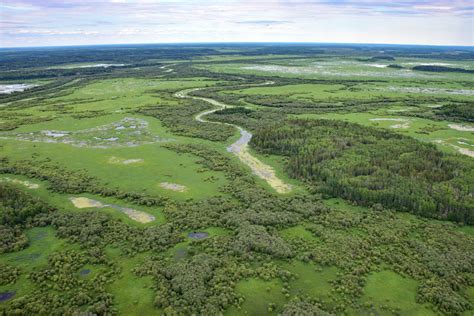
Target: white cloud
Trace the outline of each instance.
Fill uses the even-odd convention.
[[[38,44],[85,44],[143,42],[247,41],[279,41],[400,43],[472,45],[472,8],[466,0],[422,0],[418,1],[406,0],[391,1],[371,0],[349,0],[341,1],[319,0],[202,0],[198,1],[184,0],[51,0],[47,1],[27,0],[1,0],[4,6],[27,9],[8,10],[8,19],[2,14],[1,20],[22,21],[22,25],[2,24],[0,38],[2,45],[17,46],[36,40]],[[66,36],[70,42],[64,43]]]
[[[429,6],[423,5],[425,6],[414,6],[413,8],[417,10],[427,10],[432,11],[430,10],[439,11],[443,11],[452,10],[453,8],[454,7],[446,6]]]
[[[15,30],[9,34],[17,35],[96,35],[100,33],[96,31],[94,31],[74,30],[68,31],[56,30],[34,29],[18,29],[20,30]]]

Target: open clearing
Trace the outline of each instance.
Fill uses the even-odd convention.
[[[314,58],[295,58],[283,60],[268,60],[265,64],[248,62],[246,64],[238,63],[212,64],[208,67],[213,70],[225,73],[243,73],[265,75],[271,74],[276,76],[291,77],[317,78],[332,77],[348,78],[352,77],[359,78],[389,78],[393,80],[401,79],[406,80],[422,78],[428,79],[442,80],[448,78],[468,78],[471,74],[454,74],[448,73],[415,71],[411,69],[414,66],[434,64],[439,63],[439,61],[426,59],[406,58],[399,58],[395,61],[389,61],[381,60],[370,62],[358,60],[354,58],[320,57]],[[473,69],[472,61],[457,61],[452,64],[459,68],[469,69]],[[402,68],[387,67],[394,64],[401,65]]]
[[[48,68],[51,69],[66,69],[85,68],[92,68],[96,67],[100,68],[117,67],[122,67],[127,65],[125,64],[120,64],[102,63],[98,63],[96,64],[77,64],[63,65],[51,67]]]
[[[218,187],[225,184],[227,180],[220,171],[203,170],[198,157],[188,154],[179,154],[161,146],[162,142],[144,144],[134,147],[113,145],[109,148],[94,148],[73,146],[59,142],[48,143],[44,142],[19,142],[14,139],[4,139],[2,151],[12,159],[18,161],[30,158],[33,153],[38,159],[48,159],[60,166],[73,170],[86,170],[87,173],[123,190],[133,191],[138,190],[152,194],[158,194],[180,199],[195,198],[201,199],[211,196],[218,191]],[[25,134],[34,133],[40,130],[67,130],[71,132],[94,129],[98,126],[110,126],[130,116],[126,114],[114,114],[106,116],[79,120],[71,118],[63,118],[43,123],[33,124],[19,128],[14,134]],[[174,135],[165,129],[158,120],[148,117],[139,116],[139,120],[146,120],[148,124],[147,130],[150,135],[159,135],[164,139],[173,139],[173,143],[185,143],[196,140]],[[162,182],[178,183],[187,187],[187,192],[176,192],[162,189],[158,184]],[[123,164],[124,160],[143,159],[143,162]],[[103,131],[103,133],[115,132],[115,130]],[[91,135],[95,135],[101,131],[94,131]],[[137,136],[136,140],[141,143],[141,138]],[[90,139],[95,145],[98,140]],[[111,157],[117,157],[118,161],[114,159],[110,161]],[[136,129],[128,129],[133,133]]]
[[[397,118],[372,118],[371,121],[389,121],[400,122],[404,122],[400,124],[398,124],[390,125],[391,128],[398,129],[406,129],[410,127],[409,119]]]
[[[282,281],[277,280],[266,281],[253,278],[239,282],[236,287],[237,292],[243,297],[243,304],[238,308],[233,307],[226,312],[226,315],[239,315],[242,313],[250,315],[277,315],[281,310],[282,306],[288,299],[281,293],[282,285]]]
[[[267,72],[277,74],[284,74],[310,76],[323,76],[346,77],[350,77],[354,76],[359,77],[377,77],[386,75],[386,76],[398,78],[414,78],[427,77],[430,75],[427,75],[416,73],[410,70],[401,70],[395,71],[379,64],[359,64],[356,62],[341,61],[336,63],[332,62],[326,62],[316,63],[306,66],[297,66],[269,65],[252,65],[240,67],[243,71],[252,71]],[[353,67],[351,69],[347,72],[347,67]],[[380,71],[372,71],[371,68],[376,69]],[[339,71],[345,67],[346,71]],[[432,75],[432,77],[437,77],[436,75]]]
[[[413,279],[405,278],[391,271],[379,271],[369,276],[366,286],[365,286],[363,299],[366,305],[370,304],[376,313],[388,308],[393,309],[404,315],[436,315],[427,306],[416,303],[416,298],[413,294],[419,285],[419,283]]]
[[[297,261],[284,265],[284,268],[295,274],[295,279],[290,282],[290,292],[298,296],[309,296],[326,302],[330,302],[332,296],[331,289],[331,282],[337,279],[337,267],[320,267],[310,264]]]
[[[106,253],[108,257],[118,262],[122,275],[112,283],[107,286],[117,299],[117,305],[124,315],[152,315],[157,313],[157,310],[153,307],[154,295],[152,288],[153,282],[152,277],[139,277],[134,274],[132,270],[146,259],[148,253],[139,254],[133,257],[125,256],[121,254],[119,249],[113,248],[107,248]]]

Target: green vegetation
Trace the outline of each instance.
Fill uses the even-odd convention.
[[[364,295],[362,299],[366,301],[365,304],[378,311],[393,312],[397,312],[404,315],[435,315],[428,307],[416,303],[416,298],[415,294],[419,285],[415,280],[403,277],[391,271],[382,271],[380,272],[376,272],[368,277]]]
[[[114,249],[106,249],[106,254],[115,261],[118,262],[122,275],[109,285],[110,293],[116,298],[117,304],[117,308],[124,314],[128,314],[149,315],[155,313],[153,306],[154,294],[151,278],[137,278],[133,272],[133,268],[144,260],[143,258],[145,254],[141,254],[131,258],[120,255],[120,250],[116,248]]]
[[[474,185],[472,113],[474,80],[469,72],[474,66],[472,50],[429,47],[381,47],[316,45],[199,45],[93,47],[5,51],[0,56],[0,84],[35,84],[24,91],[0,95],[0,314],[31,315],[371,315],[471,315],[474,310],[474,203],[472,194]],[[267,178],[277,181],[289,190],[278,192]]]
[[[449,126],[464,126],[463,124],[450,121],[438,121],[410,116],[408,112],[397,112],[397,108],[386,109],[361,113],[338,113],[316,114],[303,114],[296,116],[297,118],[312,119],[325,119],[351,122],[366,126],[382,128],[423,141],[435,144],[440,150],[451,153],[455,153],[459,150],[451,145],[455,145],[468,148],[471,147],[459,143],[460,141],[468,143],[474,143],[474,136],[468,131],[457,130]]]
[[[331,293],[332,289],[331,282],[337,280],[337,268],[333,267],[320,267],[307,263],[297,261],[290,264],[285,265],[286,269],[295,275],[295,278],[289,283],[290,289],[290,293],[302,297],[307,296],[318,299],[322,301],[329,302],[334,294]]]
[[[283,125],[260,128],[252,140],[254,145],[263,152],[288,156],[288,172],[293,176],[308,182],[313,186],[313,190],[342,197],[358,203],[376,208],[383,206],[396,210],[412,212],[418,215],[451,220],[474,225],[474,202],[470,194],[470,181],[474,164],[467,158],[445,156],[434,147],[400,135],[344,122],[325,120],[292,120]]]
[[[434,72],[449,72],[468,73],[474,73],[474,70],[465,69],[461,68],[457,68],[441,66],[425,65],[420,65],[422,66],[417,66],[413,67],[413,70],[421,71]]]
[[[277,315],[282,309],[284,304],[287,300],[282,292],[282,282],[278,280],[273,280],[267,281],[256,279],[242,280],[237,284],[236,289],[237,293],[241,295],[243,302],[239,307],[230,309],[227,313],[227,315],[237,315],[241,314],[240,311],[244,311],[246,314],[253,315]]]

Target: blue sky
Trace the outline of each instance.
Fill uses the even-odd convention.
[[[411,1],[407,0],[381,1],[373,0],[210,0],[68,0],[0,0],[0,47],[25,46],[77,45],[92,44],[200,42],[322,42],[412,44],[453,45],[474,45],[473,33],[474,25],[473,17],[474,1],[456,0]]]

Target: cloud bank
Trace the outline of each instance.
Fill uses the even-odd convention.
[[[390,1],[354,0],[206,0],[195,1],[185,0],[71,0],[67,1],[51,0],[1,0],[0,5],[0,43],[1,47],[132,43],[215,42],[323,42],[464,45],[474,46],[473,31],[473,6],[470,1],[458,0],[411,1],[407,0]]]

